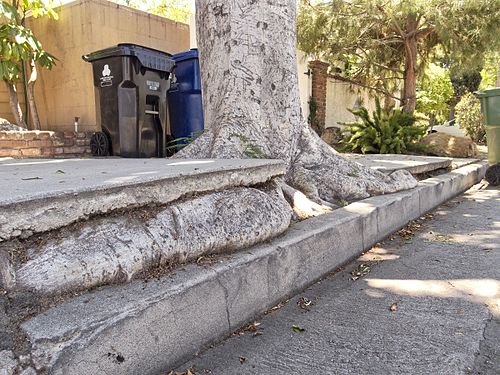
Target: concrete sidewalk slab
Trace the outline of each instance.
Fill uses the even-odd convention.
[[[56,229],[93,215],[106,213],[123,208],[143,206],[150,204],[166,204],[185,195],[222,190],[234,187],[255,185],[266,182],[276,176],[284,174],[285,167],[281,161],[260,159],[230,160],[132,159],[108,158],[104,159],[32,159],[28,160],[0,159],[0,192],[0,241],[20,236],[28,236],[34,233]]]
[[[463,192],[483,177],[486,167],[486,163],[475,163],[439,177],[422,181],[417,188],[405,192],[366,199],[325,215],[301,222],[291,227],[287,233],[267,244],[260,245],[234,255],[229,259],[202,267],[192,265],[174,275],[144,284],[141,280],[125,285],[104,288],[78,297],[33,318],[23,324],[22,328],[33,346],[32,359],[39,368],[47,368],[51,374],[157,374],[175,367],[208,345],[226,336],[263,311],[304,288],[366,250],[389,234],[438,205]]]
[[[389,173],[399,169],[404,169],[413,174],[419,174],[443,168],[447,168],[450,167],[455,159],[443,157],[433,157],[427,156],[405,155],[383,154],[367,154],[363,155],[357,154],[343,154],[348,158],[357,162],[367,167],[378,170],[385,173]],[[460,166],[462,166],[466,163],[473,163],[479,161],[476,159],[460,159]]]
[[[265,182],[285,172],[284,164],[276,160],[253,159],[237,160],[200,160],[97,158],[91,159],[20,159],[0,158],[0,190],[4,193],[0,197],[0,242],[17,237],[27,237],[33,234],[59,228],[94,215],[107,213],[120,209],[156,204],[166,204],[185,195],[226,189],[241,186],[250,186]],[[452,162],[457,167],[476,162],[476,159],[457,159],[399,155],[362,155],[346,154],[346,156],[368,167],[389,173],[397,169],[406,169],[413,173],[421,173],[450,166]]]

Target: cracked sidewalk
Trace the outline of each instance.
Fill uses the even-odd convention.
[[[491,375],[500,373],[500,219],[500,189],[492,187],[482,190],[477,185],[466,193],[442,205],[415,225],[412,230],[393,235],[339,272],[322,280],[290,300],[286,305],[259,320],[261,335],[236,335],[178,368],[181,372],[189,368],[197,374],[306,374],[470,374]],[[362,264],[368,264],[369,272],[354,281],[351,272]],[[313,303],[307,310],[300,307],[300,298],[306,298]]]

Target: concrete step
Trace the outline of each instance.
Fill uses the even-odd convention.
[[[408,155],[378,154],[367,154],[363,155],[357,154],[345,154],[348,158],[357,162],[367,167],[378,170],[385,173],[390,173],[399,169],[405,169],[414,174],[421,174],[444,168],[457,168],[468,164],[477,163],[479,159],[470,159],[426,156]]]
[[[72,299],[25,322],[21,327],[32,345],[32,359],[37,368],[46,370],[52,374],[158,374],[175,367],[205,347],[230,334],[243,324],[283,299],[294,294],[361,253],[393,232],[442,203],[466,190],[483,178],[487,163],[473,163],[436,177],[421,181],[417,188],[399,193],[365,199],[328,214],[295,224],[285,234],[269,243],[256,246],[227,258],[218,258],[204,265],[189,265],[175,273],[147,283],[136,281],[125,285],[102,288]]]
[[[268,181],[274,177],[284,174],[284,165],[281,161],[259,159],[227,160],[123,159],[117,158],[95,159],[40,159],[18,160],[0,158],[0,238],[0,242],[17,237],[28,237],[35,233],[48,231],[66,226],[74,222],[94,216],[108,213],[122,209],[169,203],[186,195],[214,191],[219,191],[235,187],[256,185]]]

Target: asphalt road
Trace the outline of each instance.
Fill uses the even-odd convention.
[[[260,318],[252,325],[182,366],[177,371],[191,370],[193,374],[241,375],[254,374],[264,375],[325,374],[500,374],[500,189],[496,188],[481,189],[476,186],[465,194],[448,202],[429,215],[389,238],[354,262],[319,282]]]

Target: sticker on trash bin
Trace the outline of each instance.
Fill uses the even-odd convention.
[[[159,91],[160,87],[160,82],[147,80],[146,83],[149,89],[153,91]]]
[[[112,85],[112,79],[115,78],[111,75],[111,71],[108,64],[105,64],[102,73],[102,77],[100,77],[101,82],[100,85],[102,87],[107,87]]]

